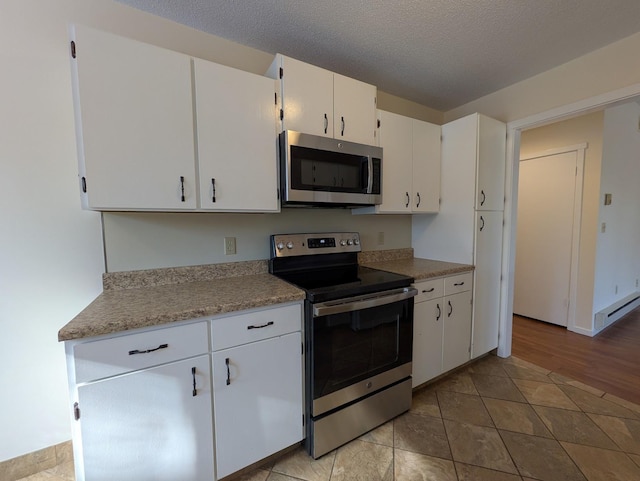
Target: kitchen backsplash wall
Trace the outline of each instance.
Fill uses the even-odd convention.
[[[277,233],[351,231],[360,233],[363,250],[399,249],[411,247],[411,217],[407,215],[363,215],[353,216],[349,209],[314,209],[288,208],[277,214],[166,213],[103,213],[106,271],[112,272],[265,259],[269,258],[269,235]],[[236,237],[236,255],[224,255],[224,237]]]

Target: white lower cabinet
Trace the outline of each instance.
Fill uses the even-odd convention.
[[[83,473],[76,479],[90,481],[173,481],[178,479],[198,481],[211,481],[213,477],[213,448],[209,354],[164,365],[84,385],[78,388],[78,403],[81,415],[80,421]],[[196,387],[194,396],[193,385],[194,379]]]
[[[72,430],[76,481],[211,481],[228,475],[298,442],[303,439],[302,308],[299,302],[158,328],[141,329],[131,332],[65,342],[72,415]]]
[[[216,453],[216,477],[221,478],[298,442],[303,439],[302,361],[301,306],[296,304],[216,319],[212,321],[214,417]]]
[[[211,375],[207,322],[203,321],[164,328],[148,329],[125,335],[65,342],[74,421],[72,427],[76,480],[81,481],[168,481],[178,479],[194,481],[210,481],[214,474]]]
[[[471,328],[472,315],[471,304],[472,272],[447,277],[417,282],[413,285],[419,291],[415,299],[414,314],[412,387],[416,387],[430,380],[467,362],[470,358]]]

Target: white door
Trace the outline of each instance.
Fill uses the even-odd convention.
[[[376,145],[375,133],[376,129],[376,87],[372,85],[334,73],[333,78],[334,112],[334,138],[370,145]]]
[[[278,211],[276,143],[275,136],[274,86],[272,79],[195,58],[194,64],[200,194],[200,208],[208,210],[237,211]]]
[[[333,137],[334,130],[333,121],[333,73],[318,67],[287,57],[282,57],[282,66],[283,70],[282,89],[283,129],[292,130],[305,133],[329,137]]]
[[[572,151],[529,159],[520,162],[515,273],[514,302],[513,313],[567,327],[570,293],[572,246],[572,237],[574,222],[574,204],[577,169],[577,151]]]
[[[211,389],[209,355],[203,355],[198,357],[83,385],[78,388],[78,396],[84,467],[84,478],[79,471],[78,479],[94,481],[209,481],[213,479],[213,447]]]
[[[165,210],[196,209],[196,196],[193,115],[190,56],[84,27],[77,26],[75,32],[77,58],[73,61],[76,108],[81,158],[84,162],[84,175],[89,208],[101,210]]]
[[[215,352],[213,356],[214,406],[216,441],[216,462],[218,479],[228,475],[298,442],[303,438],[302,417],[302,371],[301,332],[295,332],[286,335]]]
[[[475,252],[474,291],[472,349],[472,359],[482,355],[497,347],[498,343],[500,304],[503,219],[503,211],[476,211]]]

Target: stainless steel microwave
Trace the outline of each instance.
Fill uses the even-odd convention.
[[[283,205],[297,206],[344,207],[375,205],[382,202],[381,188],[382,156],[382,148],[291,131],[285,131],[280,134],[279,143],[281,182],[281,200]]]

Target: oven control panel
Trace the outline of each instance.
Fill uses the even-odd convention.
[[[285,257],[290,256],[313,255],[352,252],[361,252],[360,238],[359,233],[347,232],[342,233],[323,233],[301,234],[280,234],[271,236],[271,257]]]

